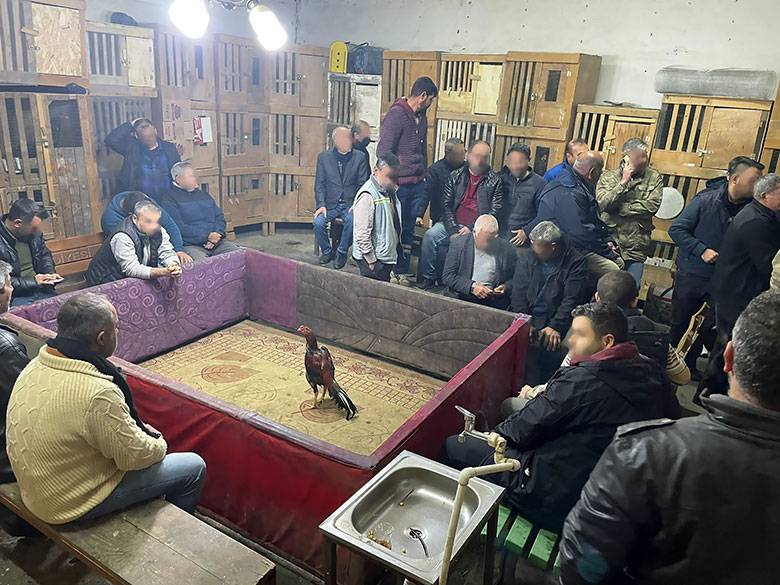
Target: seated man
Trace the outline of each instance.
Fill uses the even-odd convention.
[[[479,215],[490,214],[499,219],[503,211],[504,189],[500,176],[492,171],[490,167],[491,146],[482,140],[472,143],[467,154],[467,164],[452,172],[449,176],[444,188],[443,211],[443,220],[437,223],[426,232],[422,242],[419,275],[420,288],[427,289],[432,288],[440,277],[440,270],[451,240],[469,233]]]
[[[5,325],[0,324],[0,483],[14,482],[15,478],[7,455],[5,438],[7,409],[13,387],[19,375],[29,362],[25,346],[20,341],[17,333]],[[11,282],[11,274],[12,268],[8,263],[0,261],[0,311],[0,315],[8,311],[10,305],[13,289]]]
[[[372,142],[371,135],[371,126],[366,120],[360,120],[351,126],[352,149],[363,152],[366,156],[366,160],[369,161],[368,145]]]
[[[664,372],[652,361],[640,355],[635,344],[627,341],[627,320],[618,306],[592,303],[574,309],[569,344],[573,356],[570,367],[560,369],[549,383],[546,391],[534,398],[521,410],[513,414],[494,429],[509,442],[506,455],[524,462],[524,469],[487,478],[508,489],[504,502],[541,528],[558,532],[602,453],[606,449],[619,425],[648,419],[679,416],[679,405]],[[481,440],[468,437],[463,445],[453,436],[446,440],[444,461],[456,468],[476,466],[487,460],[492,461],[493,449]]]
[[[641,310],[637,308],[639,299],[637,295],[638,291],[635,279],[628,272],[620,271],[614,271],[606,274],[599,279],[595,298],[597,302],[610,303],[619,306],[627,316],[629,329],[629,339],[633,340],[639,348],[640,353],[656,361],[666,372],[672,382],[678,385],[688,384],[691,378],[690,373],[685,363],[674,348],[669,344],[670,336],[669,328],[661,324],[655,322],[643,315]]]
[[[320,264],[327,264],[335,258],[334,268],[339,269],[345,266],[353,234],[352,223],[353,219],[351,209],[357,189],[365,183],[370,175],[367,154],[353,149],[349,128],[339,126],[332,131],[333,148],[320,153],[317,159],[315,183],[315,192],[316,210],[314,214],[314,231],[321,254],[319,260]],[[344,223],[338,250],[332,250],[327,230],[327,223],[341,217]]]
[[[566,337],[572,321],[571,311],[577,306],[590,300],[593,289],[585,258],[570,245],[559,228],[551,221],[542,221],[530,233],[531,249],[520,249],[514,274],[510,310],[517,313],[524,313],[531,316],[531,339],[533,344],[529,347],[525,383],[533,385],[547,382],[562,361],[561,341]]]
[[[209,194],[201,190],[193,166],[185,161],[174,165],[172,171],[173,182],[166,194],[159,199],[160,206],[167,211],[173,219],[181,232],[185,252],[195,260],[201,259],[237,250],[238,246],[226,240],[226,222],[223,212]]]
[[[425,180],[425,187],[428,200],[430,204],[430,218],[433,225],[443,220],[443,210],[444,188],[451,173],[464,165],[465,155],[465,147],[463,141],[455,136],[445,140],[444,149],[444,157],[433,164],[427,170]]]
[[[602,585],[618,583],[777,584],[780,566],[776,545],[780,540],[780,500],[772,494],[780,493],[780,360],[780,294],[767,292],[753,299],[738,319],[724,355],[729,381],[728,397],[718,395],[702,399],[708,413],[675,421],[663,420],[640,422],[619,428],[615,438],[603,454],[564,525],[560,547],[561,585]]]
[[[611,270],[619,270],[625,265],[617,252],[617,246],[607,226],[601,218],[595,188],[603,168],[603,158],[598,152],[589,151],[580,155],[571,168],[565,167],[555,180],[547,184],[540,195],[537,216],[525,229],[532,229],[539,221],[549,220],[558,225],[575,248],[585,255],[589,271],[597,278]]]
[[[396,194],[399,163],[398,158],[390,152],[378,157],[371,177],[357,192],[353,209],[354,239],[352,253],[362,276],[381,281],[389,282],[391,273],[398,262],[401,233],[402,209]]]
[[[102,284],[126,278],[155,279],[169,276],[180,277],[182,270],[165,228],[160,227],[161,209],[149,199],[137,203],[132,215],[124,219],[117,230],[105,242],[90,262],[86,275],[87,283],[91,286]]]
[[[105,238],[110,237],[120,226],[123,220],[133,214],[136,204],[144,200],[153,201],[150,197],[139,191],[121,192],[114,196],[101,217],[101,229]],[[179,228],[168,213],[161,209],[160,224],[166,231],[181,263],[187,263],[192,262],[192,258],[182,250],[184,246]]]
[[[544,179],[533,171],[530,167],[531,149],[524,143],[515,143],[509,150],[506,156],[505,165],[500,174],[504,183],[505,193],[505,211],[507,218],[505,230],[502,234],[516,246],[521,246],[527,241],[527,235],[524,229],[537,215],[537,201],[546,183]]]
[[[602,218],[609,228],[619,248],[626,265],[626,270],[634,276],[637,286],[641,285],[644,264],[652,245],[653,218],[660,206],[663,194],[662,177],[658,171],[649,166],[649,145],[639,138],[630,138],[623,146],[623,159],[618,168],[605,171],[600,177],[596,190],[596,197],[602,212]]]
[[[130,123],[124,123],[110,132],[105,140],[107,146],[125,158],[119,176],[119,191],[142,191],[158,202],[160,197],[169,189],[172,166],[181,161],[178,147],[173,143],[159,139],[156,128],[148,118],[139,118]]]
[[[15,292],[12,302],[12,307],[30,304],[38,300],[48,298],[56,294],[54,286],[63,279],[56,273],[52,255],[44,240],[41,228],[42,221],[49,217],[48,213],[35,202],[29,199],[18,199],[12,204],[8,213],[0,218],[0,259],[12,266],[11,280]]]
[[[195,453],[166,454],[167,444],[157,431],[139,419],[127,381],[108,359],[117,347],[117,312],[106,297],[92,293],[81,293],[70,297],[61,307],[57,319],[57,336],[49,341],[19,377],[12,393],[7,416],[8,452],[24,505],[42,521],[52,524],[63,524],[79,519],[91,519],[126,508],[136,503],[162,496],[185,511],[192,512],[199,500],[205,479],[205,462]]]
[[[471,232],[453,241],[449,248],[442,276],[443,283],[447,288],[444,295],[501,309],[507,309],[511,293],[511,284],[515,268],[516,252],[512,246],[498,237],[498,223],[495,217],[489,214],[485,214],[478,217]]]

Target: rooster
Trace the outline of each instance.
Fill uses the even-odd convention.
[[[324,399],[326,390],[339,408],[346,411],[346,419],[349,420],[355,416],[357,409],[355,405],[346,393],[335,380],[335,367],[329,350],[324,346],[318,347],[317,339],[310,328],[306,325],[302,325],[296,330],[306,338],[306,350],[304,362],[305,366],[306,378],[314,393],[314,407],[316,408],[321,401],[318,387],[323,386],[322,399]]]

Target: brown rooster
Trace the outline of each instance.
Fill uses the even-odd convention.
[[[335,380],[335,367],[330,352],[325,346],[319,347],[315,336],[310,328],[306,325],[302,325],[296,330],[306,338],[305,366],[306,378],[314,393],[314,408],[320,403],[318,386],[322,386],[323,390],[322,399],[325,398],[325,390],[336,403],[338,408],[346,411],[346,419],[349,420],[355,416],[357,409],[355,405]]]

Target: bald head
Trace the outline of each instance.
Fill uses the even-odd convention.
[[[335,128],[334,128],[331,135],[334,147],[341,153],[344,154],[348,153],[352,148],[352,137],[350,129],[344,126],[340,126]]]
[[[598,181],[602,172],[604,164],[603,158],[600,153],[593,151],[587,151],[580,155],[573,164],[574,171],[590,184],[595,185]]]

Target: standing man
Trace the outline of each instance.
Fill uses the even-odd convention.
[[[498,222],[494,216],[487,214],[478,217],[471,233],[456,239],[449,248],[442,276],[443,283],[447,288],[444,295],[504,310],[509,306],[512,282],[516,261],[516,253],[512,246],[498,236]]]
[[[355,198],[353,209],[353,220],[354,240],[352,253],[362,276],[381,281],[389,282],[391,273],[399,259],[400,236],[402,227],[402,212],[400,203],[396,195],[398,175],[400,164],[396,156],[391,153],[378,157],[371,177],[359,190]]]
[[[531,152],[529,147],[522,143],[516,143],[509,149],[505,161],[505,165],[500,174],[504,184],[505,196],[505,210],[509,232],[506,237],[513,244],[518,247],[524,244],[528,238],[524,229],[537,215],[537,200],[546,183],[544,179],[533,171],[530,167]]]
[[[649,167],[649,145],[639,138],[631,138],[623,146],[623,159],[618,168],[605,171],[601,176],[596,189],[596,197],[602,212],[601,216],[615,239],[625,264],[625,268],[635,279],[637,286],[641,285],[644,264],[651,247],[651,236],[653,229],[653,217],[660,207],[663,194],[662,176],[654,169]]]
[[[314,231],[321,254],[319,260],[320,264],[327,264],[335,258],[334,267],[338,269],[343,268],[346,263],[348,250],[352,242],[352,203],[359,187],[367,181],[370,175],[367,154],[353,148],[350,130],[340,125],[332,131],[333,148],[319,154],[317,161],[315,184],[315,192],[316,210],[314,216]],[[328,235],[327,224],[340,217],[344,222],[341,239],[337,250],[332,250]]]
[[[148,118],[139,118],[130,123],[124,123],[109,133],[105,140],[106,145],[124,157],[123,163],[119,176],[119,191],[142,191],[159,203],[159,198],[169,190],[171,173],[174,164],[180,162],[180,153],[177,146],[172,143],[158,138],[157,129]]]
[[[716,341],[709,361],[707,373],[699,385],[696,395],[725,394],[729,387],[723,370],[724,364],[723,353],[730,339],[736,320],[751,300],[769,288],[773,259],[780,248],[780,176],[771,172],[756,182],[753,200],[739,212],[726,232],[715,267],[712,283],[712,293],[716,306]]]
[[[426,172],[425,183],[427,198],[430,203],[430,216],[433,225],[443,220],[443,205],[444,189],[450,174],[457,169],[463,166],[466,154],[464,142],[460,138],[450,137],[444,144],[445,153],[443,158],[431,165]]]
[[[29,362],[25,346],[20,341],[17,332],[0,323],[0,483],[7,483],[15,481],[6,450],[6,413],[13,387],[19,375]],[[0,315],[8,311],[14,289],[11,282],[11,276],[12,268],[10,264],[0,261]]]
[[[209,194],[201,190],[193,166],[187,162],[179,162],[174,165],[172,171],[173,182],[168,191],[160,200],[160,204],[171,216],[179,228],[184,245],[184,251],[196,261],[205,258],[237,250],[239,247],[226,239],[226,222],[223,212]]]
[[[606,225],[601,218],[595,188],[603,170],[603,159],[600,153],[589,151],[580,155],[572,167],[564,167],[558,178],[547,184],[540,195],[537,217],[525,228],[532,230],[539,222],[547,220],[552,221],[562,230],[574,247],[578,249],[586,258],[589,270],[596,279],[608,271],[621,269],[625,264],[617,252],[617,247]]]
[[[780,535],[780,499],[773,495],[780,492],[780,362],[777,355],[780,344],[780,294],[764,293],[751,302],[736,322],[733,341],[728,343],[724,360],[729,380],[728,396],[715,396],[703,400],[708,413],[678,420],[650,420],[622,426],[598,463],[581,493],[580,499],[565,521],[560,546],[560,581],[561,585],[654,584],[775,584],[780,573],[780,558],[776,553]]]
[[[751,158],[740,156],[729,161],[727,177],[721,177],[707,181],[706,189],[697,194],[673,222],[668,231],[669,235],[678,247],[677,270],[674,280],[670,334],[672,346],[676,347],[687,330],[692,316],[700,309],[705,301],[710,303],[710,285],[725,232],[734,218],[753,198],[753,190],[765,167]],[[685,358],[693,379],[701,379],[696,366],[696,361],[705,342],[711,350],[714,339],[714,317],[708,316],[699,336]]]
[[[557,178],[560,173],[566,168],[570,168],[578,157],[589,150],[589,146],[585,140],[580,138],[575,138],[568,142],[566,147],[564,159],[562,162],[547,170],[543,178],[547,183]]]
[[[179,277],[182,272],[180,263],[167,232],[160,224],[161,210],[156,204],[149,200],[137,202],[132,214],[123,220],[120,226],[102,246],[90,263],[85,277],[89,285],[94,286],[126,278],[155,279],[165,277]]]
[[[368,145],[372,142],[371,137],[371,126],[364,120],[360,120],[351,126],[352,148],[362,152],[366,155],[368,161],[369,156],[368,149]]]
[[[401,235],[403,250],[395,270],[400,284],[411,285],[408,275],[414,226],[417,218],[421,218],[428,204],[425,195],[425,186],[424,181],[427,165],[427,121],[426,112],[438,94],[438,88],[429,77],[420,77],[413,84],[410,97],[398,99],[390,108],[381,124],[379,142],[377,146],[377,156],[393,153],[401,163],[398,173],[398,198],[401,203],[403,231]]]
[[[470,233],[478,216],[486,214],[490,214],[499,219],[503,211],[504,191],[502,180],[499,175],[490,169],[491,146],[482,140],[472,143],[467,154],[467,163],[450,174],[444,187],[443,212],[443,219],[427,231],[423,239],[420,261],[420,288],[427,289],[432,288],[440,277],[440,272],[451,240]]]
[[[42,221],[49,217],[47,212],[31,199],[17,199],[11,206],[9,213],[0,217],[0,260],[12,265],[11,280],[15,293],[11,303],[14,307],[30,304],[38,300],[48,298],[56,294],[54,286],[63,280],[55,271],[53,257],[44,240],[41,228]]]

